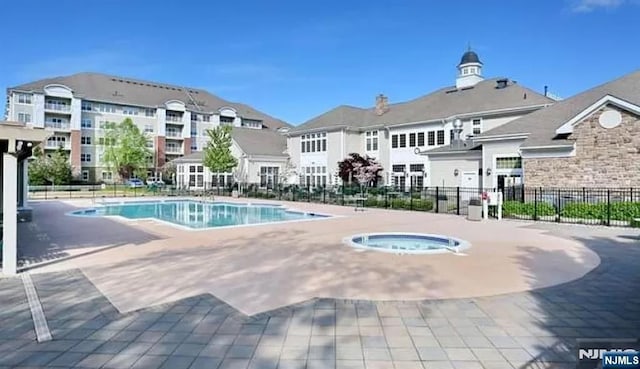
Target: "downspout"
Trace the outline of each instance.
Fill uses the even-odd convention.
[[[391,183],[391,178],[392,160],[391,156],[392,150],[391,139],[391,135],[389,126],[383,126],[387,133],[388,143],[387,145],[388,151],[389,168],[387,168],[387,179],[385,182],[388,187]]]

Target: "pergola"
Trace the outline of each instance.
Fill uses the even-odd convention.
[[[0,181],[2,185],[0,189],[2,210],[2,274],[7,275],[17,275],[17,227],[19,210],[27,209],[28,184],[27,159],[32,155],[32,148],[49,137],[52,132],[42,129],[34,128],[21,123],[13,122],[0,122],[0,152],[2,156],[0,163]]]

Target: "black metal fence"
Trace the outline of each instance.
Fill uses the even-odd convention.
[[[204,183],[202,187],[178,188],[172,186],[136,188],[125,185],[112,184],[104,185],[100,184],[57,186],[31,186],[29,190],[31,199],[58,199],[118,197],[171,196],[233,196],[288,201],[309,202],[347,206],[363,206],[367,208],[380,208],[467,215],[469,204],[473,199],[480,200],[482,193],[496,191],[495,189],[485,189],[454,187],[402,188],[392,187],[361,188],[357,186],[335,186],[314,187],[294,185],[279,185],[272,188],[266,188],[256,184],[235,184],[223,187],[215,186],[210,183]],[[502,207],[503,217],[527,220],[618,226],[637,226],[640,218],[640,188],[536,188],[518,186],[501,189],[504,201]],[[490,208],[490,216],[495,216],[495,208]]]

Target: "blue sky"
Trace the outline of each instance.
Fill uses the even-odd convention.
[[[457,63],[470,42],[485,64],[484,73],[486,77],[507,76],[540,92],[546,84],[551,92],[564,97],[640,68],[637,19],[640,14],[640,0],[436,1],[410,0],[386,1],[379,0],[271,1],[232,1],[60,0],[56,2],[33,0],[8,2],[2,6],[3,22],[2,57],[0,61],[0,87],[8,87],[45,77],[92,71],[203,88],[228,100],[244,102],[293,124],[299,124],[340,104],[371,106],[378,92],[387,95],[391,103],[410,99],[454,83]]]

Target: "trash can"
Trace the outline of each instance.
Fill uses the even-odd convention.
[[[481,199],[477,198],[473,198],[469,200],[468,208],[468,212],[467,219],[471,221],[481,221],[482,219],[482,214],[483,208]]]
[[[449,204],[448,201],[448,197],[445,195],[438,195],[437,199],[438,203],[438,213],[448,213],[449,209],[448,208]]]

